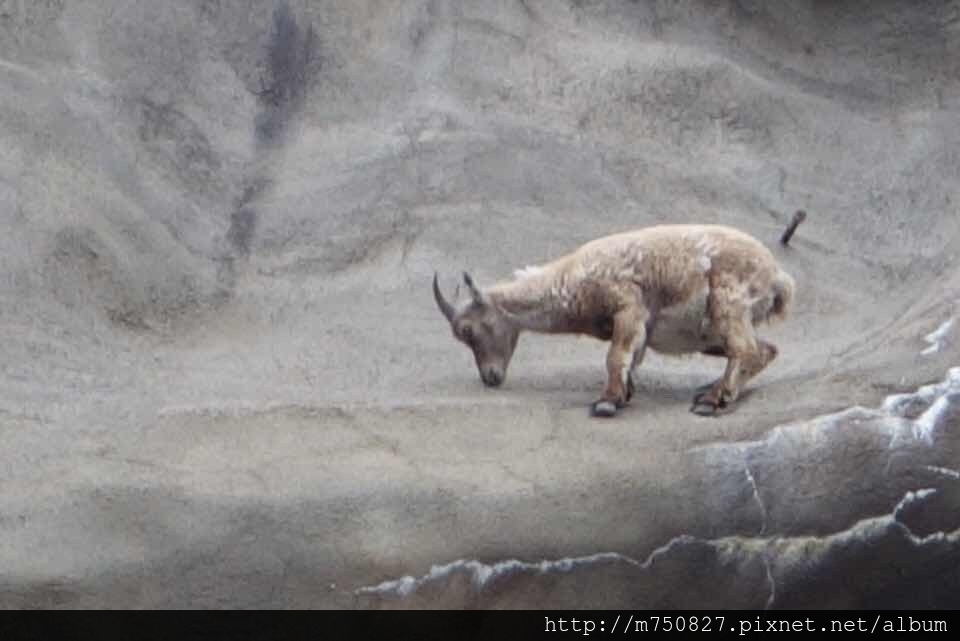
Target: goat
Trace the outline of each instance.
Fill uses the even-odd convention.
[[[754,237],[730,227],[715,225],[660,225],[598,238],[549,263],[516,271],[515,278],[480,290],[466,271],[463,277],[471,298],[458,306],[445,300],[434,273],[433,288],[435,300],[456,338],[472,349],[481,380],[489,387],[502,385],[521,331],[581,334],[611,342],[606,356],[607,384],[600,399],[591,404],[592,416],[612,417],[629,402],[635,390],[634,377],[648,347],[663,354],[699,353],[727,358],[725,374],[693,399],[691,412],[713,416],[734,403],[745,383],[766,367],[778,355],[777,347],[756,337],[756,325],[785,318],[794,295],[794,279],[779,267],[772,253]]]

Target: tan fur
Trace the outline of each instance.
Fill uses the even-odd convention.
[[[484,345],[474,350],[481,371],[488,352],[502,367],[498,380],[502,380],[519,331],[586,334],[611,342],[607,357],[608,382],[601,400],[619,407],[628,401],[632,387],[626,373],[639,365],[646,346],[660,352],[675,354],[701,352],[728,357],[727,373],[696,402],[717,408],[735,400],[743,384],[762,370],[776,355],[776,348],[755,338],[755,324],[785,318],[793,298],[794,280],[779,267],[771,252],[756,239],[731,227],[706,225],[662,225],[596,239],[547,264],[525,268],[516,279],[476,292],[474,302],[450,320],[456,334],[458,324],[471,323],[481,328],[499,326],[502,335],[513,339],[508,353],[499,348],[506,339],[487,336]]]

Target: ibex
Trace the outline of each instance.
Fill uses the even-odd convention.
[[[647,346],[664,354],[699,353],[727,358],[724,376],[693,398],[691,412],[712,416],[735,402],[744,384],[767,366],[778,355],[777,347],[757,337],[755,328],[760,323],[785,318],[794,293],[794,279],[779,267],[771,252],[756,239],[731,227],[708,225],[661,225],[599,238],[547,264],[516,271],[514,279],[481,290],[467,273],[462,274],[471,298],[459,305],[450,304],[440,291],[436,273],[433,282],[434,298],[456,337],[472,350],[482,382],[493,388],[503,383],[521,331],[586,334],[611,343],[606,357],[607,383],[601,398],[590,405],[593,416],[610,417],[629,402],[635,390],[634,373],[642,361]]]

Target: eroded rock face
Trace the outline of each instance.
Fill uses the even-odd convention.
[[[16,607],[940,607],[957,605],[960,361],[957,199],[959,5],[888,2],[715,3],[708,8],[646,1],[306,2],[0,2],[0,332],[0,485],[0,604]],[[603,345],[584,339],[523,336],[503,389],[483,390],[468,353],[453,342],[428,290],[435,269],[447,286],[465,267],[484,285],[606,233],[664,221],[733,224],[768,242],[799,284],[795,311],[788,323],[761,332],[780,347],[780,358],[751,385],[736,412],[712,421],[687,412],[694,390],[722,372],[720,359],[647,357],[632,406],[613,422],[590,421],[585,408],[603,385]],[[786,250],[775,245],[791,213],[800,207],[810,214]]]

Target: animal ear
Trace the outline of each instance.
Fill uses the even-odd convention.
[[[470,275],[464,271],[463,276],[464,281],[473,300],[477,303],[482,305],[486,303],[485,297],[476,285]]]

